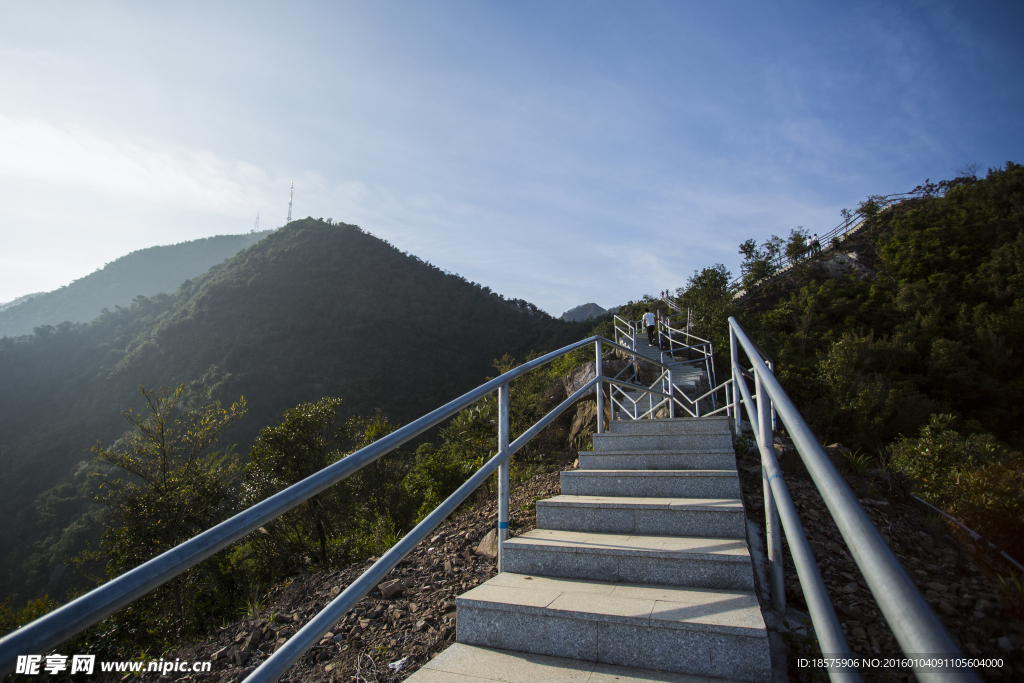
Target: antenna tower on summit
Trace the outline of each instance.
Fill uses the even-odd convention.
[[[259,232],[259,213],[257,213],[257,214],[254,231],[252,232]]]
[[[290,223],[292,219],[292,208],[294,192],[294,181],[292,181],[291,186],[290,196],[288,208],[287,222]]]

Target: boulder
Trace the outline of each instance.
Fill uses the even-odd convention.
[[[403,581],[399,579],[389,581],[378,584],[378,588],[385,599],[390,599],[400,594],[406,587]]]
[[[828,258],[823,258],[814,262],[814,268],[827,277],[836,278],[851,274],[855,275],[860,280],[874,275],[875,271],[858,261],[856,251],[848,254],[837,253]]]
[[[477,546],[475,550],[475,553],[489,557],[496,557],[498,552],[497,539],[497,534],[496,529],[491,529],[484,537]]]

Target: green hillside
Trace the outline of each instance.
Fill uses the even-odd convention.
[[[93,273],[51,292],[35,295],[27,301],[0,310],[0,336],[30,335],[35,327],[43,325],[56,325],[62,322],[88,322],[99,316],[103,308],[128,307],[137,295],[151,296],[164,292],[173,292],[186,280],[197,276],[267,236],[271,231],[238,235],[223,235],[164,246],[158,246],[136,251],[119,258]]]
[[[590,326],[557,321],[527,302],[506,299],[457,275],[449,274],[350,225],[332,225],[309,219],[292,223],[170,294],[137,298],[130,308],[105,313],[90,323],[42,327],[29,337],[0,339],[0,457],[0,511],[7,521],[0,532],[0,594],[29,598],[60,586],[60,559],[79,548],[83,539],[96,534],[79,517],[85,509],[79,490],[85,479],[86,450],[99,440],[109,444],[128,427],[118,411],[140,407],[139,384],[150,388],[187,383],[198,400],[217,399],[229,404],[244,395],[249,411],[225,436],[245,453],[261,428],[278,422],[286,409],[327,396],[342,398],[342,416],[382,411],[394,422],[404,423],[474,387],[491,373],[494,358],[557,347],[585,335]]]
[[[809,258],[737,307],[726,287],[731,277],[723,266],[705,269],[680,290],[680,303],[692,307],[699,334],[711,336],[721,353],[727,353],[727,317],[733,314],[776,361],[776,373],[818,437],[825,443],[841,442],[859,452],[862,462],[914,477],[916,493],[961,519],[1023,561],[1024,557],[1024,392],[1024,166],[1009,162],[1004,169],[991,169],[985,178],[964,176],[918,188],[920,196],[882,210],[869,198],[858,211],[869,219],[866,229],[815,258]],[[756,268],[750,249],[744,272]],[[765,245],[785,243],[774,236]],[[790,244],[801,238],[794,230]]]

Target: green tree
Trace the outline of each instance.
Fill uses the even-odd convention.
[[[218,402],[194,409],[186,407],[184,384],[175,389],[141,390],[147,404],[142,414],[127,410],[122,413],[133,428],[108,449],[98,444],[91,450],[97,459],[114,466],[123,476],[95,475],[102,480],[97,501],[103,505],[106,528],[101,540],[101,552],[107,561],[106,574],[112,578],[183,542],[226,518],[235,510],[236,498],[234,488],[238,472],[233,447],[218,452],[213,448],[226,429],[246,413],[244,397],[224,410]],[[141,619],[151,631],[167,635],[166,628],[173,625],[177,631],[195,629],[202,624],[209,601],[218,600],[217,572],[207,563],[183,573],[147,597],[121,612],[115,622],[127,627]],[[172,597],[174,624],[161,615],[166,613],[167,597]]]
[[[722,263],[696,271],[687,281],[686,286],[678,291],[680,306],[692,310],[693,322],[692,330],[694,334],[708,339],[717,344],[723,344],[727,338],[727,321],[729,316],[734,314],[735,310],[728,287],[732,275]]]
[[[785,247],[785,255],[792,263],[798,263],[807,257],[809,249],[808,244],[808,239],[809,233],[800,226],[796,229],[791,231]]]
[[[776,269],[774,262],[782,251],[785,242],[777,236],[773,235],[759,247],[756,240],[748,239],[739,246],[739,253],[745,258],[741,265],[741,271],[744,287],[749,288],[774,274]]]
[[[370,553],[408,517],[410,503],[402,500],[400,484],[408,468],[400,454],[392,453],[381,458],[284,514],[250,537],[232,553],[233,564],[243,567],[250,581],[272,581],[275,576],[294,571],[306,563],[333,566]],[[281,491],[390,433],[396,428],[380,412],[368,418],[354,417],[342,422],[337,416],[342,399],[326,397],[315,403],[304,403],[285,412],[282,423],[262,429],[250,453],[250,462],[245,469],[241,497],[242,506],[247,507]]]

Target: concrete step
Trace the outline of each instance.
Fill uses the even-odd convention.
[[[734,498],[721,499],[645,498],[559,495],[536,503],[537,528],[604,533],[680,536],[690,536],[708,538],[745,538],[745,525],[742,501]]]
[[[753,570],[745,539],[728,539],[604,534],[544,529],[536,529],[503,542],[503,560],[505,571],[514,573],[608,581],[724,589],[754,590]]]
[[[649,433],[670,434],[692,434],[696,433],[705,434],[725,433],[731,434],[730,422],[731,418],[715,416],[708,418],[685,418],[659,419],[635,421],[613,421],[609,423],[609,432],[613,434],[645,434]]]
[[[593,448],[594,452],[613,451],[657,451],[674,450],[679,448],[728,450],[733,448],[731,433],[722,431],[711,433],[621,433],[616,431],[592,435]]]
[[[735,470],[600,470],[588,469],[561,472],[561,493],[570,495],[597,496],[676,498],[737,498],[741,496],[738,474]]]
[[[556,657],[482,647],[456,643],[447,648],[406,680],[413,683],[657,683],[729,683],[723,679],[664,672]]]
[[[736,459],[734,449],[711,450],[710,449],[661,451],[654,453],[647,451],[579,451],[580,470],[614,470],[618,469],[655,470],[679,470],[688,469],[711,470],[727,470],[736,468]]]
[[[701,589],[576,580],[524,575],[505,572],[457,598],[457,640],[465,644],[625,666],[640,667],[656,661],[660,670],[768,683],[771,669],[767,633],[756,596],[750,591]]]

